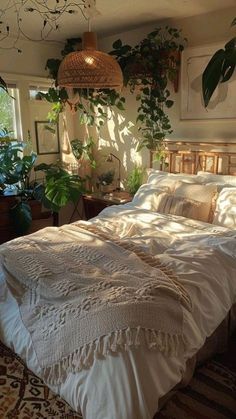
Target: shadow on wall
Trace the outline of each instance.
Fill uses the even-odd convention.
[[[132,170],[135,164],[144,167],[149,167],[149,150],[143,149],[139,152],[136,151],[138,143],[138,137],[139,135],[136,123],[137,111],[137,103],[134,95],[131,95],[127,89],[122,93],[126,96],[125,111],[113,110],[107,122],[101,129],[99,137],[96,145],[94,148],[94,154],[96,159],[97,165],[95,172],[95,177],[100,174],[108,170],[115,169],[115,176],[118,177],[118,161],[111,163],[105,161],[109,153],[112,153],[118,157],[121,161],[121,181],[127,178],[127,174]]]

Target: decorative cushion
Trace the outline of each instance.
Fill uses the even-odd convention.
[[[176,196],[175,194],[162,193],[158,196],[156,204],[157,204],[156,211],[162,213],[176,215],[205,222],[209,222],[210,207],[209,207],[208,203],[198,201],[191,199],[184,198],[180,196]]]
[[[204,219],[205,218],[207,222],[212,222],[215,206],[215,201],[217,194],[217,188],[215,184],[202,185],[200,184],[187,184],[189,183],[179,181],[176,186],[174,193],[177,196],[188,199],[193,199],[202,203],[206,204],[205,208],[206,212]]]
[[[155,211],[157,205],[156,201],[160,193],[167,192],[169,191],[169,188],[164,186],[160,188],[154,185],[147,184],[143,184],[138,190],[134,196],[132,202],[135,206],[148,210]]]
[[[179,181],[176,185],[175,190],[174,192],[176,196],[180,196],[184,198],[197,200],[198,201],[211,204],[213,196],[217,193],[217,188],[215,184],[201,185],[203,184],[191,184],[184,182]]]
[[[236,228],[236,187],[231,187],[229,188],[224,188],[219,194],[216,203],[216,208],[214,213],[213,224],[220,225],[229,228]]]

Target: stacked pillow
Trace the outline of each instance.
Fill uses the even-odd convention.
[[[145,209],[163,213],[177,215],[206,222],[212,222],[215,224],[231,228],[236,228],[236,176],[222,175],[216,175],[206,172],[200,172],[196,175],[175,174],[151,169],[148,174],[148,180],[146,184],[142,185],[135,195],[133,201],[134,205],[138,206]]]
[[[196,183],[198,180],[196,175],[174,174],[157,170],[150,169],[148,178],[147,183],[141,186],[135,195],[132,201],[134,205],[148,210],[157,211],[159,206],[159,195],[164,192],[169,194],[174,193],[176,186],[180,180],[184,180],[187,183]]]

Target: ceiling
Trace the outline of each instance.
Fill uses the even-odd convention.
[[[107,35],[114,34],[138,27],[146,24],[153,23],[166,18],[180,18],[202,14],[232,7],[236,5],[236,0],[139,0],[97,0],[96,5],[100,13],[92,22],[92,29],[102,36]],[[60,29],[50,35],[50,39],[63,41],[67,38],[79,36],[86,30],[88,25],[80,11],[75,14],[67,14],[63,15],[59,23]],[[36,13],[28,13],[22,12],[22,24],[25,34],[32,38],[39,38],[40,30],[42,23]],[[10,34],[17,33],[16,18],[16,13],[14,8],[10,9],[3,19],[1,16],[1,12],[9,3],[9,1],[16,2],[16,0],[1,0],[0,19],[6,21],[10,27]],[[47,3],[55,4],[56,0],[49,0]],[[81,3],[81,0],[75,0],[70,3]],[[30,0],[24,2],[30,4]],[[59,1],[64,2],[64,0]]]

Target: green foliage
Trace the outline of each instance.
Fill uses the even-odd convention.
[[[84,157],[90,161],[92,167],[94,168],[96,167],[96,163],[93,157],[92,149],[94,144],[92,137],[88,137],[90,138],[85,142],[82,141],[78,139],[75,139],[71,141],[72,151],[76,159],[78,160]]]
[[[84,185],[85,179],[83,179],[79,176],[70,174],[59,166],[54,164],[48,164],[42,163],[35,167],[34,171],[43,171],[45,174],[45,183],[37,186],[34,191],[34,195],[37,200],[41,201],[44,206],[54,212],[59,212],[59,210],[69,202],[73,202],[76,203],[81,195],[85,192],[85,187]]]
[[[103,173],[98,176],[98,183],[102,185],[109,185],[113,182],[114,178],[114,174],[115,174],[114,170],[110,170],[108,171]]]
[[[142,185],[145,171],[146,170],[142,167],[135,165],[131,172],[129,174],[127,178],[127,183],[126,181],[128,192],[132,195],[134,195],[140,187]]]
[[[23,152],[27,144],[14,141],[0,148],[0,182],[3,186],[2,189],[5,189],[9,185],[14,185],[18,192],[18,202],[10,209],[10,213],[13,225],[17,234],[21,235],[26,233],[31,225],[32,217],[30,207],[26,201],[32,197],[32,191],[29,187],[29,176],[37,157],[36,153],[32,153],[29,155],[24,155]]]
[[[13,133],[14,122],[13,119],[13,105],[12,103],[13,99],[7,94],[5,90],[0,89],[0,127],[1,131],[5,129],[9,132],[7,133]],[[1,132],[1,137],[3,133]]]
[[[110,54],[115,56],[123,71],[125,83],[133,93],[138,86],[140,92],[136,96],[136,100],[140,103],[138,109],[138,115],[136,121],[139,126],[139,131],[141,135],[138,150],[144,147],[151,149],[159,149],[166,136],[172,132],[170,121],[165,109],[172,107],[174,102],[170,98],[170,92],[167,87],[168,81],[173,81],[176,77],[179,64],[175,51],[182,51],[186,40],[181,38],[181,31],[167,26],[163,29],[159,28],[148,34],[147,37],[134,47],[128,45],[124,45],[120,39],[114,42],[113,49]]]
[[[10,98],[14,99],[14,97],[13,97],[9,94],[6,82],[0,77],[0,89],[4,91]]]
[[[220,83],[227,82],[232,76],[235,70],[236,64],[236,37],[235,37],[225,44],[224,49],[217,50],[211,58],[205,69],[203,73],[202,80],[202,89],[204,104],[206,108],[215,90]],[[236,17],[232,22],[231,26],[236,24]]]
[[[26,145],[25,143],[15,142],[7,144],[4,148],[0,148],[0,183],[7,185],[17,185],[18,191],[22,194],[26,194],[26,189],[29,185],[29,175],[35,162],[37,157],[36,153],[33,152],[29,155],[23,155],[23,151]]]
[[[78,96],[78,102],[74,105],[69,96],[65,88],[58,88],[57,77],[60,64],[63,58],[68,54],[76,50],[77,50],[77,44],[81,42],[81,38],[73,38],[67,40],[63,50],[61,51],[62,59],[55,59],[49,58],[46,64],[46,68],[49,72],[50,77],[54,79],[56,88],[50,88],[48,93],[40,93],[40,97],[46,99],[48,102],[53,103],[52,111],[47,115],[50,122],[57,122],[59,118],[60,113],[64,111],[65,105],[68,104],[73,112],[78,112],[79,116],[79,120],[81,124],[85,124],[89,126],[95,126],[99,130],[104,124],[108,117],[108,113],[107,108],[117,107],[120,110],[124,110],[124,104],[125,100],[115,89],[102,89],[98,90],[94,89],[73,89],[74,94]]]

